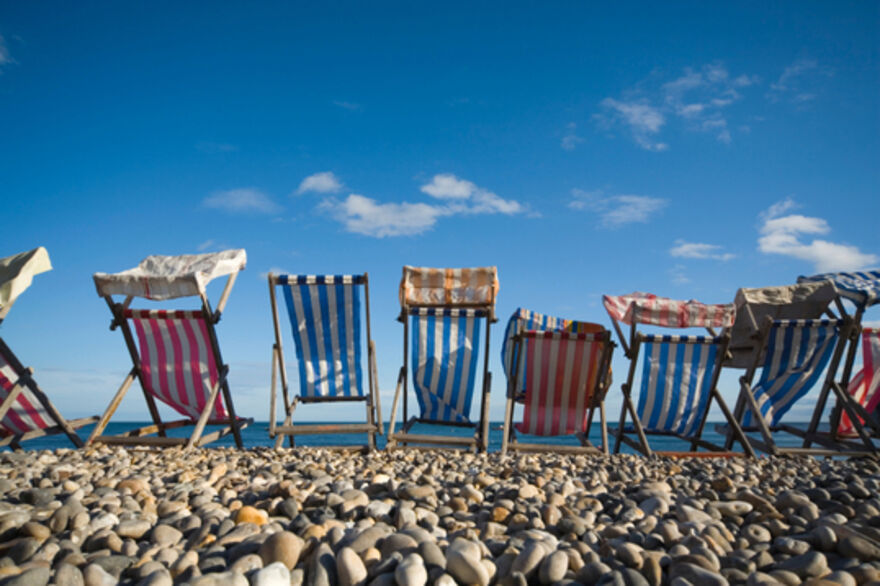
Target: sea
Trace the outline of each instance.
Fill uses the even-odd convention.
[[[351,446],[363,445],[366,441],[366,434],[328,434],[296,436],[296,447]],[[267,421],[256,421],[242,431],[242,440],[245,448],[274,447],[274,440],[269,437],[269,425]],[[62,434],[53,436],[33,439],[23,443],[22,447],[27,450],[50,450],[73,447],[68,438]],[[651,449],[658,451],[684,451],[689,449],[689,443],[673,437],[661,436],[648,436]],[[519,435],[518,439],[524,442],[545,443],[549,446],[580,445],[573,436],[555,437],[537,437]],[[460,427],[418,426],[412,432],[439,435],[460,436],[469,434],[470,430]],[[500,421],[490,423],[489,446],[490,452],[500,451],[504,426]],[[113,435],[150,424],[148,422],[111,422],[105,430],[105,434]],[[725,438],[715,430],[716,424],[708,421],[702,439],[721,446]],[[801,446],[802,440],[790,434],[779,434],[774,436],[780,448]],[[213,447],[235,447],[234,439],[231,434],[207,445]],[[601,445],[599,425],[594,425],[589,436],[593,445]],[[168,435],[188,437],[192,427],[169,430]],[[91,432],[93,424],[78,429],[79,435],[85,440]],[[615,425],[609,423],[609,446],[613,450]],[[636,453],[623,442],[621,446],[621,453]],[[380,450],[385,444],[385,436],[379,436],[376,441]],[[333,422],[310,422],[302,421],[295,424],[328,424]],[[734,443],[734,451],[741,451],[740,445]],[[208,426],[205,433],[209,433],[213,428]],[[636,440],[635,433],[630,436]],[[285,439],[285,446],[289,445]]]

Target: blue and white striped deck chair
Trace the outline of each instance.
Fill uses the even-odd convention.
[[[865,312],[873,306],[880,304],[880,270],[875,269],[864,271],[829,273],[811,276],[802,276],[798,278],[798,283],[807,283],[829,281],[835,286],[839,301],[845,300],[851,302],[855,307],[853,318],[855,330],[861,330]],[[863,443],[869,432],[875,439],[880,437],[880,416],[876,413],[872,414],[865,410],[868,405],[853,400],[849,405],[852,410],[859,411],[861,416],[856,420],[871,427],[860,429],[858,424],[852,428],[847,420],[852,421],[851,416],[844,417],[844,404],[839,401],[831,415],[830,430],[847,430],[861,436]],[[842,373],[839,380],[841,388],[848,389],[861,387],[853,374],[859,346],[859,337],[856,335],[851,338],[843,363]],[[846,306],[840,302],[839,309],[841,314],[846,315]],[[831,439],[836,440],[842,439],[839,434],[833,433]],[[868,395],[861,395],[864,400]]]
[[[488,431],[487,427],[488,395],[491,375],[488,371],[489,324],[494,320],[494,302],[498,287],[496,269],[492,267],[465,269],[436,269],[405,266],[401,286],[401,320],[404,324],[404,364],[398,378],[391,418],[388,446],[425,445],[451,446],[481,450],[487,449]],[[413,433],[414,426],[420,424],[474,428],[474,435],[466,437],[448,430],[442,435]],[[407,382],[409,369],[419,410],[419,416],[408,417]],[[472,419],[471,413],[476,388],[482,388],[479,420]],[[403,428],[393,433],[401,393],[403,397]],[[481,339],[484,339],[483,361],[479,360]],[[483,371],[479,387],[477,381],[480,367]]]
[[[630,363],[627,381],[623,386],[624,402],[614,450],[618,453],[623,442],[648,456],[654,453],[648,444],[647,435],[672,436],[690,442],[690,456],[700,447],[711,450],[700,455],[719,455],[721,448],[702,439],[702,432],[713,400],[717,403],[731,426],[738,427],[716,386],[729,340],[728,328],[734,323],[734,304],[708,305],[693,301],[681,301],[640,293],[620,296],[604,296],[603,301],[618,333]],[[707,328],[710,336],[649,334],[638,331],[637,324],[679,328]],[[640,352],[644,354],[637,407],[633,405],[631,396]],[[627,343],[618,322],[630,324],[630,338]],[[747,455],[754,455],[740,430],[739,438]],[[632,422],[632,427],[626,426],[627,414]],[[715,327],[724,329],[720,335],[715,334]],[[627,436],[636,433],[638,442]]]
[[[375,383],[375,357],[373,344],[370,336],[368,275],[268,275],[275,333],[270,408],[270,436],[276,438],[276,446],[280,446],[286,434],[292,446],[295,435],[339,433],[367,433],[369,449],[375,449],[375,433],[381,433],[381,409]],[[293,425],[293,415],[297,404],[340,402],[363,401],[366,406],[366,424],[349,424]],[[275,289],[279,289],[287,308],[296,349],[299,378],[299,393],[291,399],[289,393]],[[280,374],[286,418],[281,426],[276,424],[276,374]],[[364,345],[367,353],[367,377],[363,369]],[[362,322],[362,314],[365,319],[365,328]]]
[[[863,451],[864,447],[844,441],[835,445],[817,435],[820,421],[830,393],[835,394],[841,407],[850,413],[849,396],[836,380],[837,371],[852,328],[852,320],[848,317],[837,318],[831,311],[831,303],[838,297],[834,286],[828,281],[815,281],[786,286],[745,289],[740,289],[736,295],[737,321],[734,325],[730,366],[747,368],[745,374],[740,380],[740,394],[735,410],[735,416],[746,432],[760,432],[761,439],[749,436],[753,445],[769,453],[805,453],[818,454]],[[813,413],[806,429],[783,423],[784,417],[798,404],[804,405]],[[772,434],[786,431],[805,440],[802,448],[779,447]],[[806,406],[810,391],[819,387],[815,405]],[[813,441],[823,444],[826,448],[810,448]],[[759,368],[761,372],[758,382],[753,382]]]

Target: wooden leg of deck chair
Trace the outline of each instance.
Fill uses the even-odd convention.
[[[746,408],[751,409],[753,416],[756,420],[758,429],[761,434],[763,440],[762,444],[771,455],[778,455],[779,451],[772,436],[772,434],[763,416],[751,390],[751,386],[743,380],[741,380],[741,394],[745,400]]]
[[[735,435],[737,440],[739,441],[748,457],[753,458],[757,457],[755,452],[738,422],[732,415],[726,403],[720,393],[715,388],[713,392],[726,420],[727,420],[733,435]],[[731,450],[728,447],[727,451]]]
[[[278,351],[277,344],[273,344],[272,351],[270,385],[270,402],[269,425],[269,434],[270,438],[275,438],[276,419],[277,381],[278,357]]]
[[[601,428],[602,450],[605,455],[609,455],[608,439],[607,422],[604,401],[602,401],[599,405]]]
[[[842,388],[835,382],[830,385],[837,397],[837,402],[846,412],[852,422],[853,426],[863,443],[869,451],[876,451],[870,436],[864,428],[856,411],[852,406],[855,402],[850,395],[844,392]],[[812,433],[816,433],[814,429]]]
[[[20,380],[9,393],[0,406],[0,420],[1,422],[7,413],[15,403],[19,395],[23,392],[24,388]]]
[[[396,443],[394,438],[395,434],[395,425],[397,414],[398,404],[400,397],[401,391],[406,374],[406,370],[403,366],[399,372],[390,418],[386,447],[394,447]]]
[[[225,378],[227,368],[224,369],[219,380],[213,386],[209,398],[205,405],[193,431],[185,447],[188,450],[195,446],[205,427],[214,409],[215,404],[220,391],[222,382]]]
[[[633,422],[634,427],[638,436],[640,445],[642,446],[643,452],[646,457],[652,457],[653,453],[649,445],[646,435],[639,419],[634,405],[628,393],[625,396],[625,401],[627,408],[630,412],[630,416]]]
[[[61,414],[52,403],[47,396],[32,378],[28,377],[25,382],[52,418],[63,433],[65,433],[76,448],[81,448],[84,444],[74,429]],[[1,421],[3,416],[0,416]]]
[[[616,435],[615,443],[613,453],[618,454],[620,450],[624,429],[626,417],[626,407],[625,400],[621,407],[621,413],[617,430]]]
[[[243,446],[243,443],[241,435],[240,423],[236,414],[234,404],[231,397],[231,392],[225,375],[222,385],[222,391],[226,404],[227,411],[229,416],[229,421],[236,445],[240,450]]]
[[[371,391],[375,403],[376,417],[378,425],[378,431],[380,435],[384,435],[384,421],[382,415],[380,393],[378,387],[378,376],[376,364],[375,344],[371,339],[370,343],[371,349],[371,358],[372,386]]]
[[[484,387],[483,398],[481,408],[480,437],[480,443],[478,451],[482,451],[484,453],[488,452],[489,440],[489,427],[488,414],[490,394],[492,373],[488,371]]]
[[[370,451],[375,451],[376,447],[376,432],[374,415],[375,415],[372,403],[372,393],[369,393],[365,402],[367,422],[371,429],[367,434],[367,443]]]
[[[514,399],[510,392],[508,392],[506,402],[502,441],[501,454],[502,456],[506,455],[512,431],[512,421],[514,406]]]
[[[100,436],[106,427],[115,411],[118,407],[126,393],[130,387],[136,375],[136,369],[132,368],[108,406],[108,407],[94,428],[86,442],[86,446],[90,445],[94,440]]]

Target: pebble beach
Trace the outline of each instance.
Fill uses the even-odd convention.
[[[312,585],[595,584],[705,586],[729,584],[880,584],[880,463],[874,460],[822,460],[811,458],[713,459],[647,459],[635,456],[465,454],[443,451],[398,451],[364,454],[316,449],[226,449],[143,451],[101,447],[87,449],[0,453],[0,585],[234,585],[239,586]]]

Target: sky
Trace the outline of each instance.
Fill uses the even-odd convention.
[[[3,324],[0,333],[68,418],[102,412],[131,366],[119,331],[108,331],[110,313],[95,291],[91,274],[129,269],[149,254],[179,254],[245,248],[249,259],[217,328],[238,413],[268,419],[272,328],[266,273],[368,273],[383,411],[387,419],[403,350],[397,291],[403,264],[444,267],[498,266],[500,288],[490,350],[492,420],[503,417],[505,384],[499,357],[505,322],[516,307],[611,326],[600,296],[638,291],[711,303],[732,302],[737,288],[791,284],[802,274],[880,266],[875,224],[880,208],[880,5],[876,2],[362,3],[212,2],[0,2],[0,201],[5,222],[0,257],[45,245],[55,269],[37,277]],[[615,383],[606,400],[611,418],[618,415],[626,360],[618,348],[614,360]],[[136,388],[117,411],[120,420],[148,418],[143,398]],[[722,376],[721,393],[733,404],[738,372]],[[358,419],[362,409],[342,407],[330,419]],[[791,416],[807,418],[810,402],[803,402]],[[208,292],[216,300],[223,284],[214,282]]]

